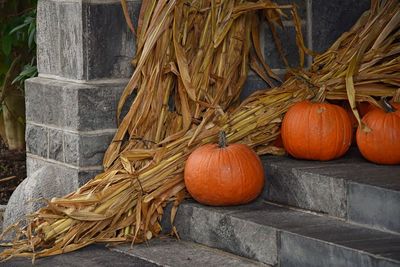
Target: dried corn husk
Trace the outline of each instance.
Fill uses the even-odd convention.
[[[206,143],[215,142],[219,131],[225,129],[229,142],[239,142],[252,146],[259,154],[283,152],[269,144],[277,137],[282,117],[292,104],[309,98],[348,99],[353,108],[356,100],[374,101],[373,96],[399,96],[399,17],[400,7],[398,1],[373,1],[371,10],[365,13],[350,31],[342,35],[328,51],[316,58],[310,70],[291,70],[292,76],[278,88],[256,92],[242,103],[237,102],[250,65],[267,80],[277,79],[266,64],[257,60],[263,59],[257,39],[258,33],[256,10],[262,9],[270,24],[279,24],[280,17],[290,9],[296,23],[300,23],[292,6],[279,6],[270,1],[208,0],[183,1],[173,0],[155,1],[144,1],[137,31],[138,53],[134,61],[136,69],[120,101],[119,113],[131,92],[136,91],[136,97],[128,113],[124,118],[104,158],[105,171],[74,192],[62,198],[54,198],[43,208],[31,216],[28,226],[22,229],[16,228],[22,238],[14,240],[12,248],[1,253],[1,259],[17,256],[43,257],[71,251],[96,242],[142,242],[158,235],[161,230],[160,220],[163,215],[163,209],[168,201],[174,202],[171,220],[175,217],[178,205],[187,195],[182,175],[186,158],[197,147]],[[297,31],[301,57],[310,52],[303,45],[301,31]],[[256,57],[249,63],[249,51],[253,46]]]

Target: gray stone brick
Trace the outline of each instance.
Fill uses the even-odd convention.
[[[63,97],[61,93],[63,91],[63,87],[67,85],[65,82],[58,82],[60,81],[41,78],[28,79],[25,83],[26,119],[29,122],[52,125],[61,126],[64,124],[64,113],[62,109]]]
[[[83,16],[85,36],[84,52],[87,66],[85,75],[87,80],[107,77],[120,78],[129,77],[132,72],[132,68],[131,61],[135,52],[135,42],[134,37],[128,28],[119,2],[106,4],[92,3],[83,3]],[[140,0],[133,2],[128,2],[128,5],[134,25],[136,26],[140,9]]]
[[[72,1],[40,0],[38,7],[38,65],[39,73],[54,75],[71,79],[86,80],[108,78],[129,78],[132,72],[131,60],[134,54],[135,48],[134,36],[127,27],[123,14],[120,2],[100,1]],[[141,1],[128,1],[129,10],[134,21],[137,22]]]
[[[79,160],[79,135],[74,133],[64,133],[64,147],[65,163],[70,164],[76,166],[78,166]]]
[[[49,158],[52,159],[62,162],[64,161],[63,146],[63,132],[59,130],[54,129],[50,129],[49,132]]]
[[[125,82],[115,83],[109,83],[97,85],[91,84],[83,84],[67,82],[43,78],[33,78],[26,81],[26,105],[27,121],[37,123],[50,125],[71,130],[87,131],[103,129],[113,129],[117,127],[116,116],[117,106],[119,98],[125,86]]]
[[[37,61],[38,69],[39,73],[55,74],[59,74],[60,66],[60,52],[59,23],[59,19],[57,9],[57,3],[55,2],[42,0],[38,1],[37,12]]]
[[[26,148],[27,152],[45,158],[49,157],[48,156],[48,129],[46,128],[30,124],[26,124]]]
[[[92,86],[80,87],[82,86],[71,87],[71,90],[77,90],[77,99],[75,100],[78,105],[78,116],[75,118],[79,121],[77,126],[79,130],[85,130],[110,129],[117,128],[116,118],[118,101],[124,87],[124,85],[110,85],[104,86],[98,87]],[[66,102],[65,107],[69,106]]]
[[[58,3],[59,24],[60,52],[60,69],[58,75],[64,77],[75,79],[86,79],[84,71],[86,70],[83,54],[83,40],[84,36],[82,22],[82,4],[78,2],[69,2],[63,1]]]
[[[312,35],[313,49],[317,52],[323,52],[344,32],[350,29],[358,19],[362,13],[370,7],[370,0],[337,0],[333,1],[319,0],[312,0]]]
[[[64,132],[64,146],[65,162],[72,165],[84,167],[89,166],[101,166],[104,154],[110,143],[115,133],[107,133],[92,135],[82,135],[75,133]]]
[[[97,166],[102,164],[103,157],[105,152],[109,145],[115,133],[106,133],[99,135],[90,135],[88,136],[84,135],[80,136],[79,147],[79,166]]]

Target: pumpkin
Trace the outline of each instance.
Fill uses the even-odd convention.
[[[262,191],[264,184],[264,173],[261,161],[255,152],[249,147],[243,144],[234,144],[226,145],[226,140],[225,133],[220,133],[220,139],[219,144],[208,144],[200,147],[193,151],[185,163],[184,176],[185,185],[188,191],[194,199],[201,203],[214,206],[221,206],[245,204],[255,199]]]
[[[396,104],[390,104],[385,101],[384,102],[385,109],[374,108],[363,117],[362,121],[364,125],[360,125],[357,130],[356,138],[358,147],[362,155],[369,161],[379,164],[400,164],[400,103]]]
[[[350,119],[347,113],[342,107],[327,103],[316,103],[308,101],[302,101],[294,105],[289,109],[284,118],[282,123],[281,132],[284,147],[289,154],[296,158],[314,160],[329,160],[338,158],[345,154],[350,146],[352,139],[352,127]]]

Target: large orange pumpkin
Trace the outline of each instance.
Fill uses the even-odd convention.
[[[329,160],[338,158],[345,154],[351,144],[352,136],[352,127],[350,119],[347,113],[342,107],[327,103],[315,103],[308,101],[302,101],[292,106],[286,114],[282,123],[281,131],[284,147],[288,153],[294,157],[301,159],[318,160]]]
[[[362,155],[369,161],[380,164],[400,164],[400,103],[391,105],[387,103],[387,110],[384,110],[376,108],[373,109],[364,116],[362,120],[366,127],[359,126],[357,130],[357,144]]]
[[[255,199],[261,192],[264,185],[264,173],[261,161],[255,152],[245,144],[237,144],[225,145],[225,141],[224,134],[221,135],[219,144],[207,144],[196,149],[189,157],[185,164],[184,177],[186,188],[194,199],[201,203],[209,205],[218,206],[245,204]]]

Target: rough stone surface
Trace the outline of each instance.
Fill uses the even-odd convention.
[[[26,126],[26,151],[33,154],[46,158],[48,157],[48,129],[40,126],[32,125],[28,123]]]
[[[57,8],[59,27],[60,58],[53,61],[59,60],[60,70],[55,74],[59,76],[73,79],[86,80],[86,76],[85,74],[86,68],[85,59],[83,55],[83,49],[84,36],[82,18],[82,4],[79,2],[72,2],[62,1],[57,3]],[[51,43],[42,45],[53,45]]]
[[[59,24],[57,8],[57,3],[52,1],[45,1],[41,0],[43,1],[38,1],[37,12],[37,54],[38,70],[40,73],[44,73],[55,74],[59,73],[60,67],[60,51]]]
[[[49,129],[49,158],[55,160],[62,162],[64,162],[63,143],[63,133],[61,130],[53,129]]]
[[[350,29],[358,19],[362,13],[370,7],[370,0],[337,0],[333,1],[317,0],[312,0],[312,31],[313,49],[317,52],[323,52],[344,32]]]
[[[293,169],[289,164],[285,165],[281,163],[264,164],[267,180],[269,177],[269,191],[268,198],[269,200],[287,204],[294,206],[329,214],[338,217],[346,217],[346,189],[344,181],[340,179],[336,179],[326,176],[311,174],[302,172],[301,169]]]
[[[357,251],[336,246],[333,246],[327,243],[322,243],[316,240],[289,233],[283,232],[281,235],[281,247],[280,262],[281,266],[295,267],[326,266],[332,266],[343,267],[352,266],[375,267],[390,267],[399,266],[400,262],[374,258],[367,254],[361,253]]]
[[[43,166],[34,172],[30,172],[28,177],[20,184],[11,196],[4,214],[4,218],[3,227],[4,229],[10,225],[22,219],[27,215],[35,211],[44,205],[43,199],[50,199],[53,197],[60,197],[71,192],[77,188],[76,180],[72,179],[64,173],[60,172],[56,165],[52,166]]]
[[[263,193],[263,197],[268,200],[327,214],[379,229],[400,232],[400,226],[399,222],[400,210],[400,166],[379,166],[366,161],[357,153],[352,152],[343,159],[327,162],[305,161],[297,160],[287,157],[265,157],[263,161],[267,180],[267,185]]]
[[[83,6],[84,11],[83,16],[85,34],[91,38],[85,38],[85,45],[84,50],[87,68],[86,79],[93,79],[105,77],[123,78],[131,76],[132,70],[131,60],[135,52],[135,43],[134,36],[127,27],[125,21],[120,3],[116,2],[115,3],[105,4],[84,3]],[[128,2],[131,18],[136,26],[140,8],[140,0],[133,2]]]
[[[105,133],[107,134],[95,135],[84,135],[80,136],[79,153],[79,166],[98,166],[102,164],[104,154],[112,140],[114,133]]]
[[[122,252],[126,254],[144,259],[148,259],[157,264],[164,266],[184,267],[185,266],[222,266],[220,267],[229,266],[268,266],[258,262],[256,262],[214,249],[209,248],[191,242],[174,240],[175,239],[156,239],[150,241],[146,244],[138,245],[132,248],[130,245],[121,245],[114,248],[111,250]]]
[[[213,213],[213,209],[208,209],[196,204],[192,203],[191,204],[180,207],[175,222],[177,228],[181,238],[195,241],[195,242],[227,251],[235,254],[253,259],[268,264],[274,265],[278,262],[277,255],[277,234],[275,230],[261,225],[251,223],[228,215],[231,212],[227,212],[223,209]]]
[[[65,162],[72,165],[77,166],[98,166],[102,164],[102,160],[105,152],[109,145],[114,135],[112,131],[111,133],[98,134],[92,135],[81,135],[73,133],[64,133]]]
[[[187,202],[180,205],[175,222],[177,229],[183,239],[190,240],[209,246],[215,247],[254,259],[261,260],[257,257],[262,253],[264,259],[269,257],[275,258],[275,262],[268,263],[280,266],[398,266],[400,262],[400,236],[351,224],[325,216],[320,216],[259,202],[246,205],[231,207],[208,207],[191,202]],[[230,244],[237,244],[234,249],[226,245],[227,240]],[[252,237],[247,240],[245,234]],[[247,253],[240,252],[244,249]],[[272,235],[276,238],[268,238]],[[276,249],[271,249],[274,245]]]
[[[64,147],[65,159],[65,163],[76,166],[78,166],[79,160],[79,135],[75,133],[64,133]]]
[[[368,225],[373,227],[400,233],[400,191],[395,191],[377,187],[355,183],[349,183],[349,190],[348,213],[349,220],[362,224]]]
[[[67,1],[41,0],[38,6],[38,69],[41,74],[49,74],[71,79],[84,80],[111,78],[127,78],[131,75],[132,69],[130,62],[134,54],[135,42],[134,37],[127,27],[119,2]],[[128,1],[129,9],[132,19],[137,22],[140,1]]]
[[[96,84],[64,82],[40,77],[26,80],[26,107],[27,121],[42,124],[50,125],[71,130],[86,131],[105,129],[115,129],[117,125],[116,118],[117,104],[120,96],[126,84],[124,81],[120,82]]]
[[[51,162],[47,160],[42,158],[38,158],[31,154],[27,154],[27,171],[28,175],[36,171],[44,166],[56,166],[59,172],[63,174],[65,177],[69,177],[72,181],[80,186],[84,184],[89,180],[98,174],[103,170],[102,166],[97,166],[89,168],[86,168],[70,166],[58,163],[53,161]]]
[[[91,246],[69,253],[49,257],[36,259],[34,266],[49,267],[62,267],[66,266],[71,267],[93,266],[100,267],[147,267],[155,267],[160,265],[147,261],[147,260],[129,256],[116,251],[112,251],[103,245],[91,245]],[[14,258],[2,264],[9,267],[21,267],[32,266],[32,261],[28,258]],[[1,247],[0,251],[4,249]]]

